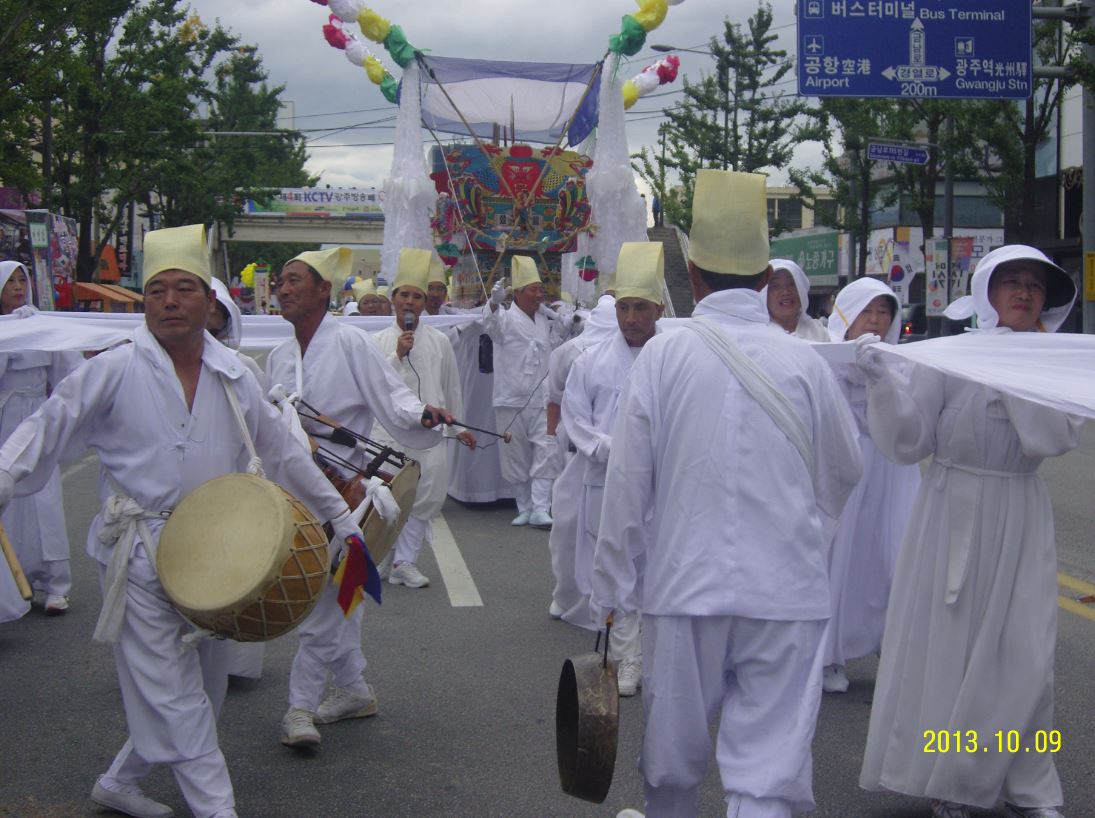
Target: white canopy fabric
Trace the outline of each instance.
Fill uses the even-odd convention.
[[[0,352],[25,351],[76,351],[105,349],[130,339],[136,327],[145,322],[142,314],[114,313],[39,312],[27,318],[10,315],[0,316]],[[292,337],[292,325],[279,316],[242,316],[241,348],[252,350],[271,349]],[[347,316],[338,319],[368,332],[378,332],[391,324],[394,318],[390,316]],[[420,320],[438,329],[465,324],[479,318],[471,315],[423,315]]]

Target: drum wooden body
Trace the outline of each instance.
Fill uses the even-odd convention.
[[[377,476],[386,483],[400,509],[399,517],[394,524],[389,524],[383,520],[375,508],[370,507],[361,523],[362,537],[376,565],[382,562],[391,550],[413,507],[421,471],[419,463],[408,458],[402,468],[394,471],[378,471]],[[362,478],[356,477],[349,481],[333,481],[350,508],[356,508],[365,497]]]
[[[275,483],[247,474],[236,473],[209,480],[185,497],[166,522],[160,540],[156,563],[160,581],[172,602],[192,622],[215,633],[239,641],[267,641],[295,628],[312,609],[329,574],[328,539],[319,523],[303,504]]]

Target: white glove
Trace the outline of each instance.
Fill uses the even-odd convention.
[[[594,452],[594,459],[600,463],[607,463],[610,454],[611,444],[611,440],[606,438],[599,441]]]
[[[496,282],[491,291],[490,296],[490,303],[496,306],[500,306],[504,303],[506,296],[506,289],[501,279]]]
[[[4,510],[10,502],[14,494],[14,481],[10,474],[6,471],[0,470],[0,513]]]
[[[19,307],[14,310],[12,314],[21,319],[31,317],[37,314],[40,311],[32,305],[28,304]]]
[[[354,535],[361,536],[361,530],[354,522],[351,516],[351,512],[348,510],[330,521],[334,534],[330,546],[331,564],[338,564],[346,548],[346,539]]]
[[[541,303],[537,309],[538,313],[551,320],[555,320],[559,317],[546,303]]]
[[[872,380],[879,380],[884,376],[885,368],[879,359],[879,353],[873,349],[873,345],[881,342],[881,337],[871,332],[858,337],[854,340],[855,348],[856,363],[868,378]]]

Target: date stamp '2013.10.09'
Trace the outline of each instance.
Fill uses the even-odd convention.
[[[998,730],[986,736],[975,730],[924,730],[923,735],[924,742],[923,753],[988,753],[992,752],[1013,754],[1033,752],[1038,753],[1056,753],[1060,751],[1062,743],[1061,734],[1059,730],[1037,730],[1027,737],[1018,730]]]

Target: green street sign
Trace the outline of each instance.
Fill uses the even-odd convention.
[[[824,231],[781,236],[772,240],[770,244],[771,257],[789,259],[796,262],[806,273],[810,279],[812,286],[830,286],[834,287],[838,285],[839,234],[835,231]]]

